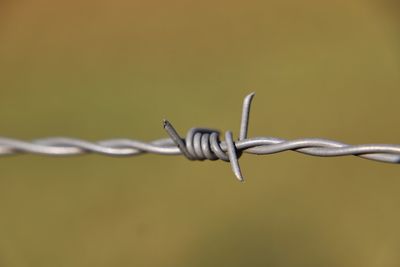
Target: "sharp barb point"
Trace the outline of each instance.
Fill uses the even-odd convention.
[[[250,111],[251,105],[253,98],[255,95],[255,93],[254,92],[249,94],[244,98],[242,110],[242,114],[240,128],[239,136],[239,140],[243,140],[247,138],[249,121]]]

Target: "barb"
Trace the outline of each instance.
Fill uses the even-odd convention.
[[[244,181],[238,160],[244,153],[263,155],[278,153],[290,150],[313,156],[328,157],[352,155],[367,159],[390,163],[400,163],[400,144],[374,144],[350,145],[332,140],[312,138],[289,140],[273,137],[257,137],[247,138],[250,109],[254,93],[245,97],[243,104],[241,122],[238,141],[234,141],[231,130],[225,133],[225,141],[220,141],[220,132],[214,129],[206,128],[193,128],[188,131],[185,139],[181,138],[170,122],[164,120],[164,128],[170,137],[147,142],[128,139],[116,139],[91,142],[78,139],[66,138],[61,137],[40,139],[29,142],[0,137],[0,156],[28,153],[52,156],[65,156],[95,153],[111,156],[133,156],[148,153],[167,155],[182,155],[191,160],[222,160],[231,163],[232,170],[239,181]]]

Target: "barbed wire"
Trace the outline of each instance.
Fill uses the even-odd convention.
[[[251,93],[244,98],[239,136],[235,142],[231,131],[225,131],[225,141],[220,141],[220,132],[214,129],[206,128],[192,128],[187,133],[186,138],[182,138],[169,121],[164,120],[163,125],[170,138],[165,138],[147,142],[129,139],[114,139],[95,142],[90,142],[78,139],[58,137],[39,139],[28,142],[9,138],[0,137],[0,156],[28,153],[52,156],[65,156],[95,153],[111,156],[133,156],[148,153],[167,155],[183,155],[190,160],[222,160],[231,163],[232,170],[239,181],[244,181],[239,164],[238,159],[245,153],[260,155],[264,155],[282,152],[290,150],[313,156],[328,157],[352,155],[367,159],[390,163],[400,163],[400,144],[373,144],[351,145],[327,139],[313,138],[308,138],[289,140],[273,137],[257,137],[247,138],[251,103],[255,94]]]

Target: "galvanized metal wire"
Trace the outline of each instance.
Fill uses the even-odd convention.
[[[400,144],[373,144],[351,145],[327,139],[313,138],[306,138],[291,140],[273,137],[247,137],[248,130],[250,109],[254,93],[245,97],[243,104],[242,116],[238,141],[234,141],[231,130],[225,133],[225,141],[220,140],[220,132],[214,129],[204,128],[193,128],[188,131],[186,137],[182,138],[170,122],[164,120],[164,128],[170,137],[147,142],[129,139],[115,139],[92,142],[77,139],[61,137],[53,137],[35,140],[29,142],[4,137],[0,137],[0,156],[29,153],[51,156],[66,156],[95,153],[111,156],[133,156],[148,153],[167,155],[183,155],[190,160],[223,160],[231,163],[232,170],[239,181],[244,181],[238,160],[243,153],[264,155],[282,152],[290,150],[313,156],[330,157],[352,155],[367,159],[390,163],[400,163]]]

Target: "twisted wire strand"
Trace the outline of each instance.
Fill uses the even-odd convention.
[[[170,137],[147,142],[128,139],[115,139],[92,142],[72,138],[58,137],[39,139],[28,142],[9,138],[0,137],[0,156],[28,153],[52,156],[66,156],[90,153],[96,153],[109,156],[133,156],[148,153],[167,155],[183,155],[190,160],[222,160],[231,163],[232,170],[239,181],[244,181],[238,160],[243,153],[262,155],[278,153],[290,150],[313,156],[330,157],[352,155],[367,159],[390,163],[400,163],[400,144],[373,144],[351,145],[327,139],[308,138],[289,140],[273,137],[257,137],[247,138],[250,109],[254,93],[245,97],[243,104],[242,116],[238,141],[234,141],[231,130],[225,133],[225,141],[220,141],[220,132],[214,129],[204,128],[193,128],[188,131],[186,137],[182,139],[169,121],[164,120],[164,128]]]

